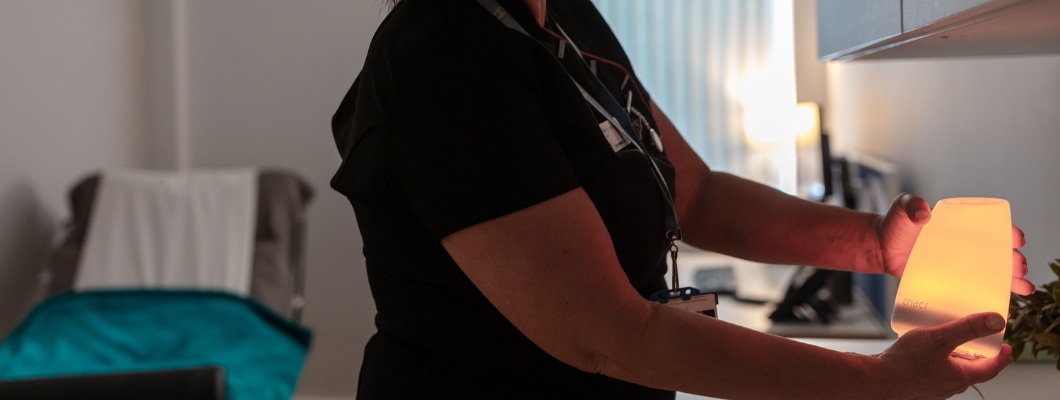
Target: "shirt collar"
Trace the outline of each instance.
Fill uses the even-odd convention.
[[[532,12],[523,0],[496,0],[501,6],[505,8],[516,21],[529,33],[534,37],[540,40],[548,40],[550,35],[546,32],[538,25]]]

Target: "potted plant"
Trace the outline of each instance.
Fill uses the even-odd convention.
[[[1039,352],[1044,351],[1052,357],[1058,357],[1056,369],[1060,370],[1060,304],[1060,258],[1048,265],[1059,278],[1044,285],[1028,296],[1012,294],[1009,309],[1010,319],[1004,336],[1005,340],[1012,348],[1012,360],[1014,361],[1028,348],[1036,361]]]

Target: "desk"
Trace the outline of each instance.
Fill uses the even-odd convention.
[[[718,315],[722,320],[760,331],[786,337],[866,338],[871,339],[893,338],[897,336],[880,319],[870,301],[859,290],[854,290],[852,304],[838,306],[838,316],[829,325],[809,323],[789,322],[775,323],[767,318],[776,307],[772,304],[758,304],[738,301],[729,296],[719,296]],[[680,281],[695,286],[696,272],[704,269],[721,268],[731,268],[736,279],[736,291],[741,297],[768,300],[776,304],[782,300],[796,270],[793,266],[766,265],[687,247],[681,249],[682,268],[678,269]]]
[[[1019,361],[1008,366],[993,380],[977,385],[987,400],[1019,399],[1024,400],[1055,400],[1060,398],[1060,371],[1056,370],[1055,361],[1036,362],[1032,361]],[[817,338],[799,338],[793,340],[841,352],[852,352],[862,354],[872,354],[884,351],[892,343],[894,339],[839,339]],[[980,400],[979,395],[972,389],[951,398],[959,400]],[[693,395],[685,393],[678,393],[676,400],[706,400],[714,398]]]
[[[839,306],[838,315],[830,324],[791,322],[772,322],[768,317],[776,307],[771,304],[757,304],[737,301],[730,296],[719,296],[718,312],[719,318],[725,321],[763,332],[791,338],[836,338],[859,339],[890,339],[896,336],[880,319],[869,301],[859,292],[855,290],[852,304]]]
[[[730,296],[719,296],[718,315],[722,320],[767,333],[789,337],[801,342],[837,351],[864,354],[872,354],[884,351],[894,340],[896,336],[890,329],[886,321],[881,321],[863,294],[855,290],[853,304],[839,308],[839,318],[830,325],[791,323],[775,323],[767,318],[774,308],[773,304],[757,304],[737,301]],[[1032,400],[1060,399],[1060,372],[1055,369],[1055,361],[1043,362],[1026,361],[1022,360],[1008,366],[993,380],[977,385],[987,400],[1002,400],[1009,399]],[[693,282],[695,269],[705,266],[733,267],[737,271],[758,271],[759,280],[767,283],[756,283],[753,293],[772,295],[779,301],[788,282],[777,274],[777,270],[762,268],[760,264],[730,258],[711,253],[682,250],[681,253],[687,267],[681,270],[681,279],[685,282]],[[952,398],[960,400],[980,400],[979,396],[973,389]],[[677,400],[703,400],[712,398],[678,393]]]

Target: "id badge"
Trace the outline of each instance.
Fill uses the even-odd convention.
[[[605,121],[599,124],[601,131],[603,135],[610,145],[612,149],[616,153],[630,144],[620,133],[617,129],[615,129],[609,121]]]
[[[717,318],[717,310],[718,298],[715,292],[701,292],[694,288],[688,287],[684,287],[675,292],[668,290],[661,290],[651,295],[648,300],[678,308],[683,309],[710,317]]]

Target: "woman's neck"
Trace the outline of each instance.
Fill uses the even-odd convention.
[[[524,1],[530,9],[535,18],[538,25],[543,27],[546,17],[546,0],[524,0]]]

